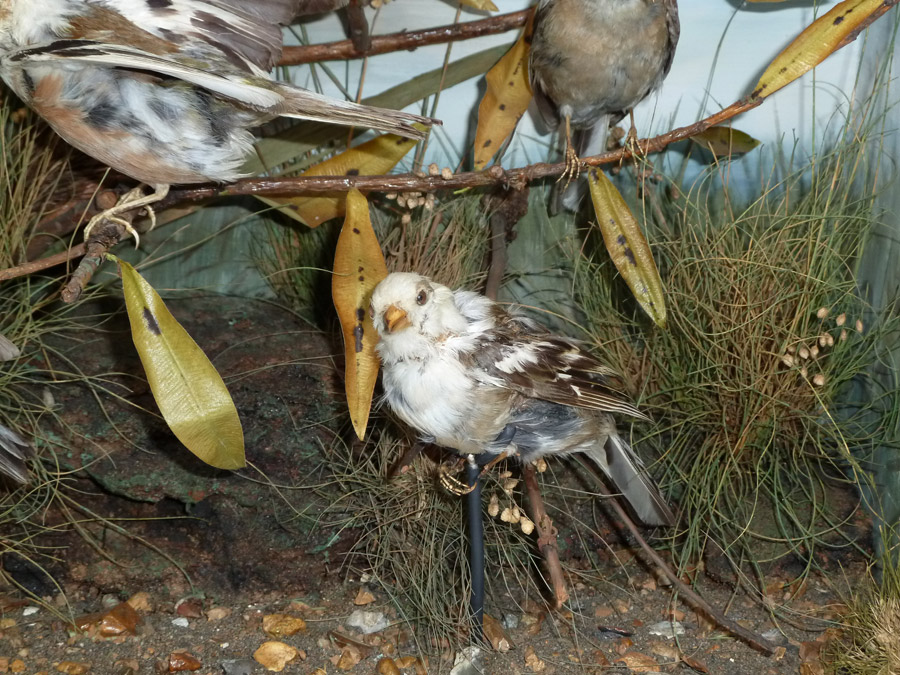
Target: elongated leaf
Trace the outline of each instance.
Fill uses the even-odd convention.
[[[744,155],[760,145],[760,141],[743,132],[728,126],[714,126],[691,137],[692,140],[708,150],[717,158],[729,157],[734,158]]]
[[[607,249],[613,262],[643,309],[659,327],[665,327],[666,319],[665,301],[661,279],[649,246],[636,220],[619,192],[602,171],[592,168],[588,175],[591,195],[599,226]]]
[[[498,11],[498,7],[490,0],[460,0],[460,5],[467,6],[480,10],[489,11]]]
[[[844,0],[811,24],[783,51],[776,57],[764,72],[752,94],[752,98],[764,98],[790,83],[820,63],[840,47],[845,39],[866,24],[871,16],[885,7],[895,4],[896,0]]]
[[[121,272],[124,295],[134,343],[146,373],[151,390],[165,420],[177,438],[200,459],[214,467],[232,470],[245,466],[243,435],[237,411],[222,379],[201,349],[171,314],[156,291],[126,262],[117,259]]]
[[[479,108],[474,150],[474,166],[476,170],[482,169],[498,151],[514,130],[519,120],[527,109],[533,96],[528,73],[529,47],[533,30],[533,13],[521,36],[513,46],[486,74],[486,92],[480,103]]]
[[[346,216],[336,248],[332,289],[333,300],[341,325],[345,351],[345,389],[352,423],[359,438],[364,439],[374,390],[380,364],[375,349],[377,338],[368,310],[373,289],[387,274],[386,264],[379,244],[371,224],[368,201],[357,189],[347,193]]]
[[[308,169],[301,175],[318,176],[357,175],[372,175],[387,174],[416,145],[416,141],[391,134],[384,134],[332,157]],[[258,197],[264,202],[275,207],[306,225],[313,228],[333,218],[344,215],[345,196],[343,192],[324,196],[285,198],[274,198]],[[424,125],[415,125],[424,131]]]

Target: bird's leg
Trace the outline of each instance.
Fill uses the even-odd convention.
[[[465,466],[465,460],[460,458],[451,466],[442,464],[439,469],[439,482],[447,491],[458,496],[462,496],[468,494],[474,490],[474,486],[471,486],[459,480],[456,476]],[[484,475],[495,465],[508,457],[508,453],[505,451],[499,454],[482,467],[479,478]]]
[[[156,224],[156,216],[150,205],[162,200],[166,197],[169,191],[169,184],[157,184],[153,186],[154,192],[148,196],[143,194],[143,184],[131,190],[121,197],[116,205],[93,217],[85,228],[84,233],[84,239],[87,240],[92,229],[104,221],[111,221],[120,225],[135,238],[135,248],[139,246],[140,236],[128,221],[120,217],[120,214],[133,210],[144,208],[147,212],[151,222],[151,230]]]
[[[641,153],[641,149],[637,142],[638,140],[638,136],[634,119],[633,109],[629,109],[629,113],[630,127],[624,140],[624,147],[630,152],[633,157],[638,157]]]
[[[571,124],[571,119],[569,115],[566,115],[565,120],[566,147],[565,154],[565,168],[557,182],[561,181],[565,179],[565,184],[564,189],[568,187],[572,180],[579,177],[581,170],[581,161],[577,154],[572,141]]]

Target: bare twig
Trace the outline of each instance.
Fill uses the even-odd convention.
[[[534,465],[526,462],[523,467],[523,480],[527,497],[531,507],[532,517],[538,536],[538,547],[545,560],[552,587],[556,609],[560,608],[568,601],[569,597],[558,553],[557,531],[545,509],[536,478]]]
[[[96,271],[105,260],[110,249],[118,243],[126,231],[124,226],[120,223],[109,220],[100,227],[93,231],[84,246],[86,251],[84,257],[61,291],[61,298],[63,302],[70,303],[77,301]],[[130,223],[136,213],[135,211],[120,214],[119,218]]]
[[[386,35],[371,36],[369,47],[364,53],[357,50],[352,41],[348,40],[320,44],[288,47],[284,48],[280,65],[285,66],[332,60],[346,60],[404,50],[413,50],[422,46],[458,41],[506,32],[523,26],[531,12],[531,9],[495,16],[475,21],[432,28],[419,31],[400,32]]]
[[[756,632],[746,628],[728,618],[710,604],[680,579],[671,567],[647,542],[619,502],[617,498],[612,498],[604,501],[612,507],[631,533],[650,560],[659,568],[688,603],[705,614],[719,626],[742,640],[755,649],[769,656],[775,652],[775,646]],[[599,484],[597,488],[599,493],[608,496],[612,496],[603,484]]]

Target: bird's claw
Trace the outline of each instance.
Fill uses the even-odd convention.
[[[142,187],[140,186],[127,192],[121,197],[116,205],[94,216],[84,229],[84,241],[88,239],[93,229],[104,222],[111,222],[119,225],[135,239],[135,248],[139,248],[140,240],[140,235],[128,220],[123,218],[119,215],[135,209],[141,209],[145,211],[150,220],[150,231],[156,226],[156,213],[149,205],[160,200],[167,194],[168,190],[156,185],[156,192],[150,195],[144,195]]]
[[[469,494],[475,490],[477,482],[470,486],[459,480],[456,476],[463,468],[465,463],[465,459],[459,459],[451,465],[444,463],[440,465],[438,472],[439,481],[442,487],[449,492],[457,496],[463,496]]]
[[[563,190],[567,189],[570,183],[579,178],[582,168],[582,162],[575,150],[571,145],[567,144],[565,155],[565,169],[556,182],[564,181]]]

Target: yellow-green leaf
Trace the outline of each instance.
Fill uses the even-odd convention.
[[[474,166],[476,170],[483,169],[512,133],[521,117],[527,109],[533,96],[528,73],[529,47],[533,30],[533,13],[521,36],[513,46],[486,74],[486,91],[479,105],[474,151]]]
[[[490,0],[460,0],[460,5],[471,7],[475,9],[487,11],[498,11],[498,7]]]
[[[717,158],[728,157],[739,157],[749,152],[760,145],[760,141],[745,133],[727,126],[714,126],[691,137],[692,140],[708,150]]]
[[[636,220],[619,192],[602,171],[592,168],[588,175],[591,195],[599,226],[607,249],[614,264],[628,285],[640,305],[658,326],[665,327],[666,319],[665,301],[661,279],[649,246]]]
[[[417,141],[392,134],[384,134],[341,153],[310,168],[301,175],[308,176],[365,175],[377,175],[389,173],[396,165],[415,145]],[[331,219],[344,215],[345,194],[343,192],[310,197],[280,198],[258,197],[270,206],[279,207],[286,214],[313,228]],[[425,126],[415,125],[423,130]]]
[[[871,16],[885,7],[895,3],[891,0],[844,0],[811,24],[783,51],[775,58],[762,75],[752,94],[752,98],[764,98],[790,83],[820,63],[842,45],[843,41],[866,24]]]
[[[336,246],[332,288],[333,301],[341,324],[345,353],[345,389],[352,423],[359,438],[364,438],[380,363],[375,350],[377,338],[368,310],[374,288],[387,274],[386,264],[378,241],[371,224],[368,201],[358,190],[351,190],[346,196],[346,217]]]
[[[126,262],[118,260],[122,278],[123,290],[134,343],[144,368],[153,395],[167,424],[178,439],[201,460],[217,468],[233,470],[245,466],[243,435],[238,413],[222,379],[202,350],[171,314],[156,291]]]

